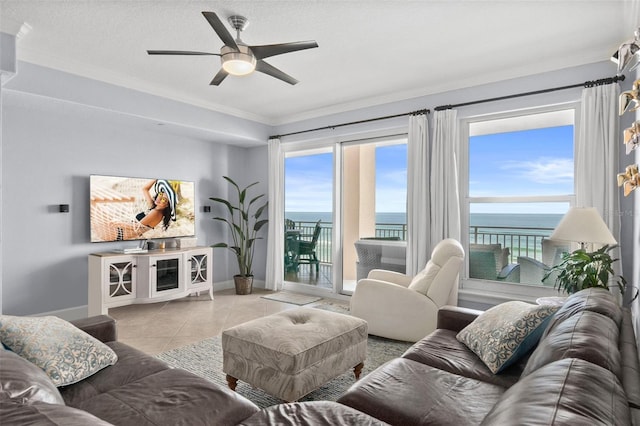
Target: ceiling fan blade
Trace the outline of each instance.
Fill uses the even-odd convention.
[[[292,85],[296,85],[299,81],[285,73],[262,60],[258,60],[256,64],[256,70],[281,80]]]
[[[212,85],[219,86],[222,82],[227,76],[228,74],[224,69],[220,69],[213,79],[210,83],[210,85]]]
[[[220,54],[216,53],[203,52],[191,51],[183,51],[163,50],[147,50],[148,55],[209,55],[220,56]]]
[[[233,48],[238,51],[238,47],[234,39],[225,26],[222,22],[214,12],[209,12],[203,11],[202,13],[219,37],[225,45]]]
[[[256,59],[262,59],[286,53],[318,47],[318,44],[312,40],[310,41],[304,41],[269,45],[249,46]]]

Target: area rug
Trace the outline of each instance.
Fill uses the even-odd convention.
[[[285,292],[278,292],[273,294],[262,296],[261,297],[266,299],[271,300],[298,305],[304,305],[312,303],[318,301],[322,299],[322,297],[311,296],[293,293]]]
[[[184,369],[224,387],[227,387],[226,376],[222,369],[222,351],[220,335],[199,342],[158,354],[157,357],[173,367]],[[367,357],[361,378],[385,362],[398,357],[410,347],[411,343],[386,339],[373,336],[369,336],[368,341]],[[324,400],[335,401],[355,382],[353,371],[349,370],[304,397],[300,401]],[[242,381],[238,381],[236,391],[262,408],[284,402]]]

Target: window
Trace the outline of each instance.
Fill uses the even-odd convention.
[[[285,161],[284,168],[285,186],[284,207],[285,227],[284,283],[286,289],[317,294],[319,290],[348,294],[353,292],[359,274],[363,274],[364,263],[360,263],[355,243],[361,239],[398,240],[391,243],[401,246],[406,238],[407,138],[405,133],[398,135],[378,136],[353,141],[317,143],[312,149],[302,144],[285,146]],[[320,227],[318,237],[314,240],[313,234],[319,220]]]
[[[553,288],[553,280],[542,281],[543,277],[570,247],[547,238],[574,201],[574,124],[575,108],[565,109],[472,120],[468,121],[467,180],[467,197],[463,204],[465,223],[468,234],[468,261],[465,288],[497,289],[497,281],[502,284],[501,289],[512,287],[509,292],[528,293],[527,287]]]

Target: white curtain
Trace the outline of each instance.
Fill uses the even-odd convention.
[[[268,209],[268,239],[265,284],[266,289],[277,291],[281,289],[284,275],[283,264],[284,244],[283,240],[284,230],[284,214],[283,209],[284,197],[284,155],[281,148],[280,139],[275,138],[268,141],[268,184],[269,188],[268,193],[269,204]]]
[[[430,247],[434,247],[437,243],[446,238],[451,238],[461,241],[460,205],[458,179],[458,161],[459,143],[457,117],[457,110],[448,109],[434,112],[434,131],[431,156],[430,203],[431,210]]]
[[[424,268],[430,256],[429,235],[430,214],[429,209],[429,148],[428,144],[429,140],[428,124],[426,114],[410,115],[408,140],[407,189],[407,223],[408,233],[407,237],[406,270],[407,274],[414,275]]]
[[[595,207],[601,215],[616,240],[620,242],[620,219],[619,192],[616,182],[616,176],[618,172],[619,140],[618,100],[619,88],[617,84],[610,84],[583,89],[582,99],[580,125],[576,147],[576,206],[581,207]],[[621,274],[621,260],[613,265],[615,274]],[[615,258],[620,258],[620,253],[618,249],[610,254]]]

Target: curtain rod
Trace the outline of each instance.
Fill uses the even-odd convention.
[[[444,105],[433,108],[436,111],[440,111],[465,106],[489,102],[509,99],[546,93],[580,87],[592,87],[601,85],[610,84],[625,80],[625,75],[616,75],[617,76],[592,81],[588,81],[581,83],[571,85],[540,90],[492,98],[485,99],[450,105]]]
[[[410,115],[428,114],[431,111],[428,109],[421,109],[413,112],[397,114],[374,118],[350,122],[310,129],[294,132],[277,135],[270,136],[269,139],[278,138],[311,132],[323,130],[334,129],[340,127],[370,122],[394,118]]]

